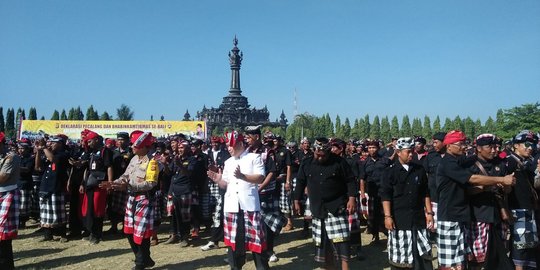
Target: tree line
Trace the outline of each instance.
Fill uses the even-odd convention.
[[[369,113],[352,121],[348,118],[342,119],[338,114],[333,121],[329,113],[319,116],[306,113],[295,116],[293,122],[287,128],[263,127],[263,130],[268,130],[285,137],[289,141],[299,141],[304,137],[311,139],[319,136],[334,137],[345,139],[353,138],[358,139],[380,139],[387,142],[393,137],[412,136],[421,136],[428,139],[436,132],[457,129],[464,131],[468,138],[473,138],[480,133],[493,133],[505,139],[509,139],[521,130],[528,129],[536,132],[540,131],[540,103],[536,102],[507,109],[498,109],[494,120],[491,116],[483,122],[479,119],[474,119],[468,116],[464,118],[457,116],[452,119],[448,118],[442,119],[437,115],[433,120],[427,115],[422,118],[413,118],[411,122],[409,115],[403,115],[400,120],[397,116],[384,116],[374,115],[372,119]],[[49,120],[134,120],[134,113],[129,106],[122,104],[116,111],[115,118],[105,111],[100,114],[94,109],[92,105],[88,107],[85,115],[81,110],[80,106],[61,111],[55,110]],[[3,107],[0,107],[0,131],[4,131],[9,138],[14,137],[16,130],[16,119],[38,120],[35,106],[30,108],[27,117],[24,109],[18,108],[15,114],[14,108],[8,108],[4,119]],[[46,120],[43,115],[40,120]]]

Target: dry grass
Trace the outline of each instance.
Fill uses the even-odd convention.
[[[19,231],[19,238],[13,242],[16,269],[131,269],[134,257],[125,238],[121,237],[112,238],[106,236],[104,240],[97,245],[90,245],[84,240],[73,240],[66,243],[54,242],[37,242],[42,235],[34,233],[37,229],[36,225],[27,227],[29,228]],[[153,269],[228,269],[228,265],[223,261],[227,250],[223,248],[204,252],[199,247],[207,242],[207,234],[202,233],[202,239],[185,248],[181,248],[177,245],[165,245],[161,243],[167,239],[169,224],[165,222],[160,229],[160,244],[151,248],[152,258],[157,262]],[[300,228],[281,234],[276,241],[275,251],[280,259],[277,263],[270,263],[271,269],[314,269],[318,267],[313,261],[314,247],[310,239],[300,239]],[[352,260],[350,269],[388,269],[386,247],[386,241],[382,240],[378,245],[368,245],[371,239],[370,235],[362,234],[363,248],[366,260],[362,261]],[[254,265],[249,254],[248,261],[243,269],[254,269]],[[300,225],[301,220],[295,220],[295,224]]]

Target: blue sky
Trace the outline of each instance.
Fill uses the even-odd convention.
[[[39,116],[44,115],[48,120],[54,110],[79,106],[85,111],[90,104],[100,113],[105,110],[113,114],[123,102],[134,110],[136,119],[145,120],[162,115],[168,120],[180,120],[187,109],[193,115],[204,106],[217,107],[230,88],[230,69],[227,55],[235,35],[244,54],[241,76],[241,88],[253,108],[267,105],[273,121],[283,110],[290,121],[294,116],[293,96],[296,88],[299,113],[307,112],[317,115],[328,113],[354,119],[365,115],[422,117],[426,115],[453,118],[457,115],[485,119],[495,116],[497,108],[506,108],[540,101],[540,1],[531,0],[509,1],[360,1],[274,0],[268,1],[11,1],[0,1],[0,106],[28,108],[35,105]]]

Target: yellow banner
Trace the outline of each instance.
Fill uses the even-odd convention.
[[[197,137],[202,139],[206,139],[206,123],[203,121],[86,121],[52,120],[23,120],[20,129],[20,138],[36,138],[41,137],[46,134],[50,135],[63,134],[74,140],[80,139],[80,133],[85,129],[91,130],[106,138],[116,138],[117,132],[126,132],[130,133],[135,130],[141,130],[147,132],[151,132],[154,137],[164,137],[180,133],[193,137]]]

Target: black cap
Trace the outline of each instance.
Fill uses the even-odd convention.
[[[129,133],[125,132],[118,132],[117,135],[117,139],[122,139],[130,141],[129,140]]]
[[[443,142],[446,135],[446,133],[442,132],[438,132],[436,133],[432,136],[433,141],[434,140],[438,140],[442,142],[442,140]]]

